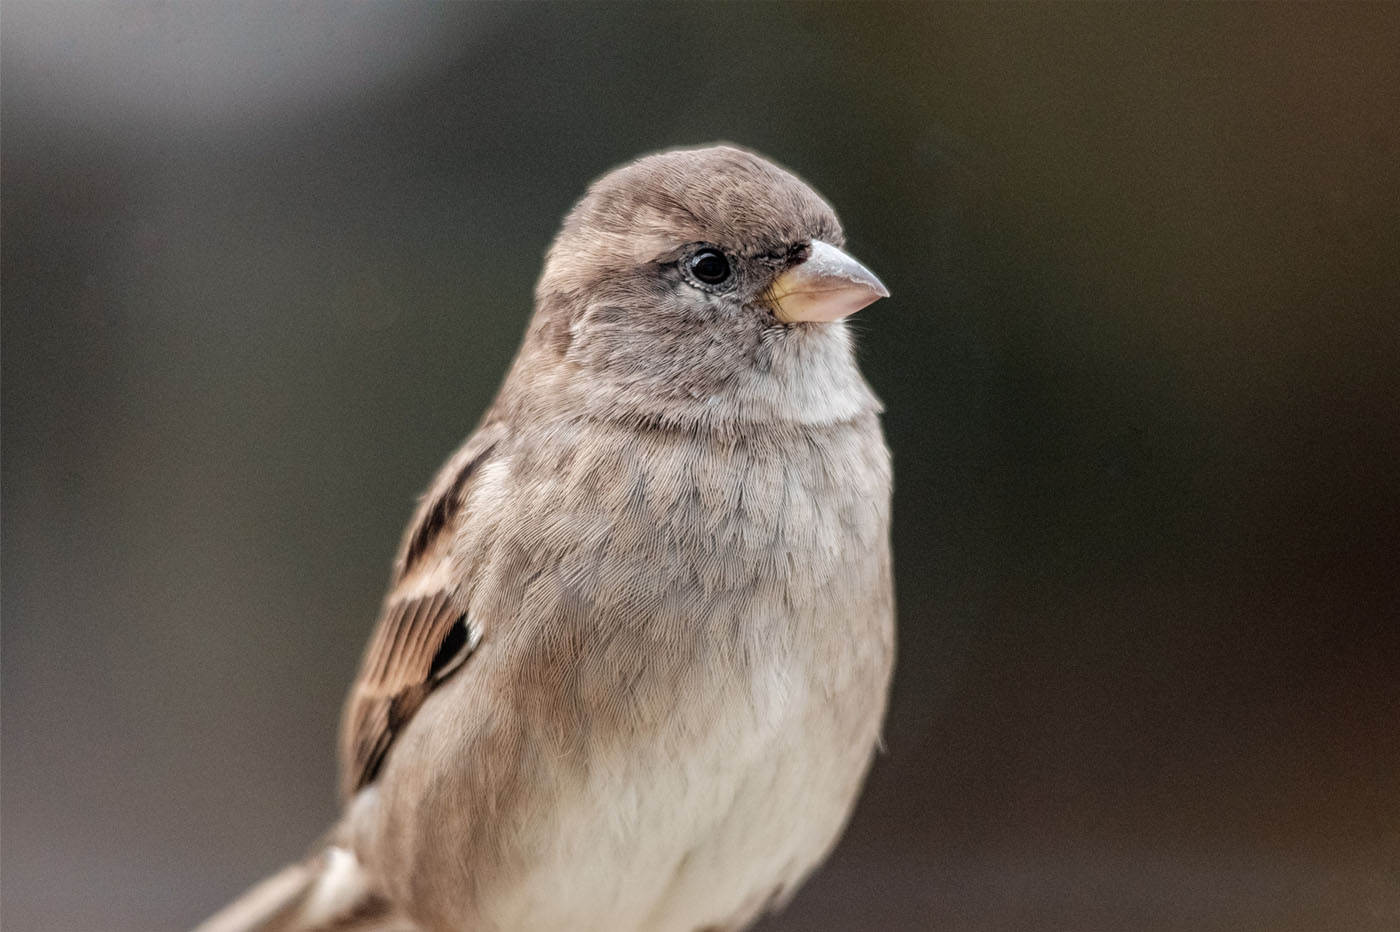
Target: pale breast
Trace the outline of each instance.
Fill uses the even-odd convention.
[[[479,655],[429,699],[407,729],[379,781],[386,800],[422,800],[414,824],[377,827],[381,864],[397,901],[423,904],[421,919],[447,928],[683,932],[745,920],[802,878],[829,850],[849,812],[876,742],[888,685],[893,639],[888,543],[889,465],[874,418],[867,422],[782,434],[719,438],[588,425],[591,437],[554,437],[550,459],[516,449],[483,475],[479,495],[490,497],[492,520],[467,521],[458,544],[471,612],[484,629]],[[457,889],[417,888],[423,858],[451,859],[463,868]]]

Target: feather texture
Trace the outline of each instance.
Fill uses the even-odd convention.
[[[302,868],[300,891],[283,884],[272,912],[305,924],[265,928],[329,931],[328,922],[396,921],[421,932],[685,932],[741,929],[786,900],[837,841],[878,743],[893,660],[894,609],[889,546],[891,462],[879,425],[880,404],[860,374],[844,323],[783,323],[772,307],[774,279],[807,259],[815,239],[839,247],[843,232],[829,206],[796,177],[741,149],[718,147],[653,155],[603,177],[569,215],[547,257],[526,339],[495,402],[419,503],[399,550],[388,595],[346,704],[340,743],[345,811],[326,853]],[[687,263],[699,248],[722,253],[729,277],[697,281]]]

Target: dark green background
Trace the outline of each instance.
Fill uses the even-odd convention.
[[[488,403],[521,335],[541,257],[561,216],[591,178],[645,150],[728,138],[756,148],[804,175],[838,207],[858,255],[894,292],[858,318],[864,368],[881,396],[895,459],[901,654],[886,745],[850,831],[831,863],[766,930],[1392,930],[1400,924],[1400,9],[1386,5],[761,6],[82,4],[5,0],[3,30],[3,924],[7,932],[139,932],[187,927],[260,875],[299,855],[332,819],[334,726],[413,498]]]

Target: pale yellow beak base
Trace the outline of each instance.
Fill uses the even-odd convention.
[[[881,298],[889,296],[889,291],[872,272],[845,252],[825,242],[812,241],[810,255],[805,261],[781,274],[769,289],[769,296],[775,316],[784,323],[807,322],[828,322],[845,318]]]

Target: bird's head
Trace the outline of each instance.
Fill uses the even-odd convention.
[[[537,290],[537,313],[521,359],[532,369],[548,365],[556,378],[627,414],[668,417],[710,409],[706,418],[752,420],[831,420],[874,405],[856,369],[842,319],[889,293],[873,273],[843,251],[844,235],[833,209],[802,180],[756,155],[730,146],[666,151],[640,159],[600,178],[568,215],[549,253]]]

